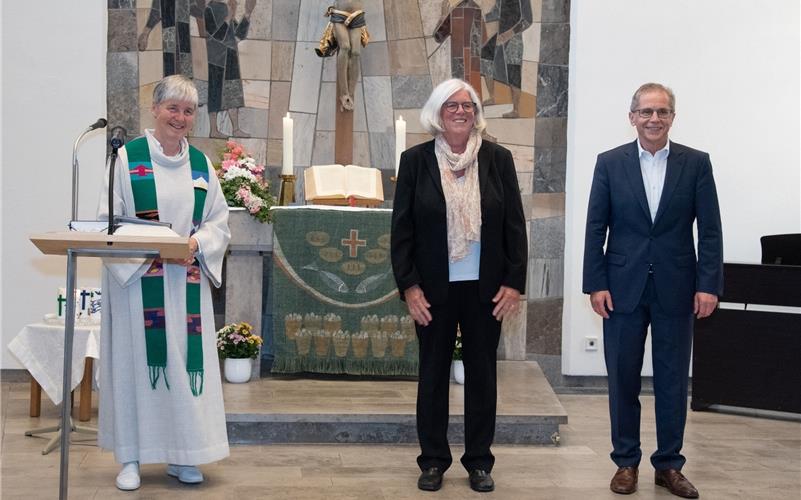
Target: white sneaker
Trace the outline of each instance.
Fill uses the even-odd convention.
[[[116,485],[118,489],[126,491],[137,490],[140,486],[139,464],[137,460],[132,462],[128,462],[124,464],[120,472],[116,478]]]
[[[166,471],[169,476],[176,477],[180,482],[188,484],[195,484],[203,482],[204,478],[200,470],[195,466],[191,466],[168,464],[167,471]]]

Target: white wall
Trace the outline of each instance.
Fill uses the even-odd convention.
[[[83,0],[79,2],[4,0],[2,4],[2,60],[2,90],[0,148],[0,312],[2,359],[0,368],[17,368],[21,367],[5,347],[25,324],[41,320],[44,313],[55,312],[57,287],[65,285],[65,257],[44,257],[26,238],[32,232],[65,230],[71,211],[71,163],[72,145],[79,132],[106,113],[106,0]],[[80,150],[81,174],[79,216],[91,219],[96,208],[104,163],[105,137],[102,131],[88,136]],[[99,285],[99,265],[95,259],[82,259],[79,264],[78,284]]]
[[[677,97],[677,112],[670,139],[711,153],[722,214],[725,261],[760,262],[759,237],[765,234],[801,232],[801,159],[799,153],[799,0],[616,0],[572,1],[566,201],[565,295],[563,321],[563,373],[573,375],[604,375],[603,351],[585,352],[583,342],[587,334],[602,338],[602,322],[591,310],[586,296],[581,293],[582,257],[588,195],[597,154],[637,137],[626,116],[631,95],[642,82],[657,81],[672,87]],[[648,362],[643,373],[651,373]]]
[[[3,84],[4,80],[3,61],[3,31],[0,31],[0,194],[3,194],[3,177],[2,173],[3,145],[3,124],[4,120],[3,109]],[[2,199],[0,196],[0,347],[5,351],[6,344],[3,340],[2,332],[3,316],[3,268],[2,264],[3,260],[3,243],[4,239],[3,224],[3,206]],[[0,5],[0,27],[2,27],[2,12],[3,8]],[[0,368],[3,366],[2,361],[3,356],[0,356]]]

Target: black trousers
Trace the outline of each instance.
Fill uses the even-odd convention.
[[[494,437],[496,414],[496,354],[502,325],[492,315],[494,304],[479,301],[478,281],[450,282],[447,303],[431,306],[432,321],[425,328],[417,324],[417,334],[419,342],[419,375],[417,401],[417,428],[421,451],[417,461],[422,471],[433,466],[445,472],[453,462],[447,438],[449,410],[449,389],[450,367],[458,323],[461,328],[465,374],[464,398],[465,452],[461,459],[463,466],[469,471],[476,469],[491,471],[495,460],[490,450]]]

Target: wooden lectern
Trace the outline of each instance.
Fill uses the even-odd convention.
[[[67,299],[65,321],[62,410],[61,414],[60,473],[59,499],[63,500],[67,498],[68,482],[68,465],[71,422],[69,405],[75,310],[75,286],[78,257],[151,258],[186,258],[189,254],[189,237],[176,236],[144,237],[109,235],[105,233],[68,231],[30,235],[30,239],[42,253],[50,255],[67,255],[67,272],[66,281]]]

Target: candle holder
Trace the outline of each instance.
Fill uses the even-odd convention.
[[[278,202],[279,206],[286,206],[295,202],[295,184],[296,176],[293,174],[286,175],[282,174],[280,176],[282,180],[280,189]]]

